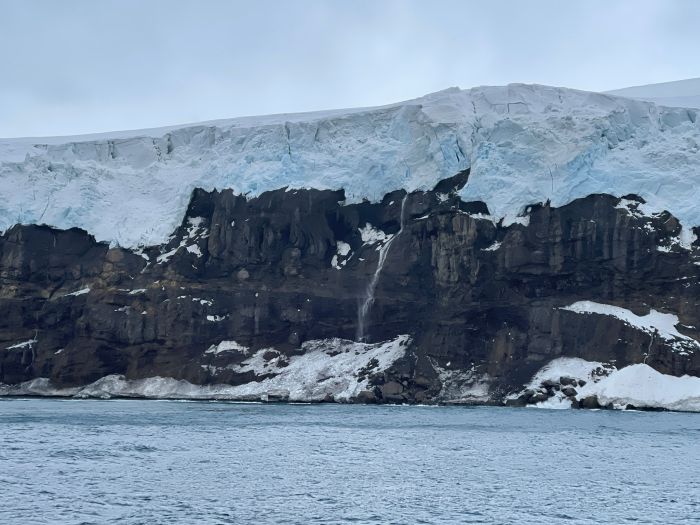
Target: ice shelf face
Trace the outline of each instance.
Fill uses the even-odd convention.
[[[430,189],[440,180],[471,167],[470,180],[461,191],[462,200],[484,200],[493,216],[512,222],[528,205],[548,201],[558,206],[593,193],[638,194],[647,201],[649,210],[669,210],[687,227],[700,225],[700,208],[697,204],[700,181],[700,126],[696,109],[660,107],[652,103],[562,88],[518,84],[501,87],[453,88],[410,101],[382,107],[236,119],[179,127],[81,137],[0,140],[0,230],[18,223],[44,223],[60,228],[81,227],[100,239],[129,247],[162,243],[182,220],[192,190],[197,186],[207,190],[228,188],[251,195],[286,186],[293,188],[345,189],[348,201],[376,200],[394,189]]]

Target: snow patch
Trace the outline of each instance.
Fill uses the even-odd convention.
[[[639,408],[655,408],[671,410],[700,412],[700,378],[688,376],[677,377],[663,374],[644,364],[634,364],[618,369],[611,365],[574,358],[563,357],[555,359],[538,371],[525,389],[536,390],[546,380],[559,381],[560,377],[568,377],[584,380],[586,385],[575,387],[577,393],[574,398],[578,401],[594,395],[602,407],[612,404],[613,408],[623,409],[630,405]],[[571,401],[558,390],[554,396],[533,406],[539,408],[571,408]],[[508,397],[513,398],[520,394],[516,394]]]
[[[349,244],[342,241],[337,241],[337,254],[334,255],[331,261],[331,266],[336,269],[340,270],[344,267],[352,256],[351,247]]]
[[[179,250],[180,246],[179,246],[175,248],[158,256],[157,258],[157,262],[158,264],[167,263],[172,256]]]
[[[321,340],[308,341],[302,344],[303,354],[293,356],[286,361],[280,354],[267,362],[264,357],[271,349],[262,349],[232,370],[240,372],[254,371],[257,375],[277,374],[258,383],[254,382],[239,386],[241,395],[250,396],[258,396],[268,391],[287,391],[291,401],[319,401],[330,395],[337,401],[347,401],[368,388],[367,374],[361,374],[363,370],[373,373],[381,373],[403,356],[410,341],[409,335],[402,335],[392,340],[380,343],[369,344],[334,338]],[[281,361],[285,361],[285,365],[280,367]]]
[[[69,293],[65,294],[65,296],[78,296],[86,294],[90,292],[92,290],[88,287]]]
[[[195,244],[196,245],[190,245],[186,247],[186,251],[195,255],[198,257],[202,257],[203,255],[199,246]]]
[[[270,370],[276,376],[236,386],[222,384],[208,385],[195,385],[183,380],[160,377],[130,380],[121,375],[106,376],[85,387],[69,389],[55,389],[47,378],[40,378],[17,385],[0,385],[0,395],[52,395],[85,398],[136,397],[160,399],[215,399],[238,400],[267,400],[274,397],[300,402],[321,401],[330,396],[337,401],[349,401],[368,387],[367,372],[380,373],[385,370],[403,355],[411,339],[406,334],[382,343],[367,344],[338,339],[308,341],[301,346],[305,354],[291,357],[286,367]],[[242,365],[239,370],[249,366],[255,369],[260,350]],[[235,342],[221,342],[229,345],[234,346]]]
[[[681,231],[678,238],[678,244],[683,248],[687,250],[692,250],[692,246],[698,239],[696,234],[690,228],[686,227],[682,227]]]
[[[342,241],[338,241],[337,244],[337,251],[338,255],[342,256],[346,256],[350,253],[351,247],[349,244]]]
[[[559,309],[582,314],[595,314],[612,316],[627,324],[652,335],[657,335],[669,343],[676,351],[691,351],[700,350],[700,342],[693,339],[679,332],[676,327],[679,323],[678,317],[674,314],[667,314],[651,309],[648,315],[639,316],[627,309],[615,306],[589,301],[580,301]]]
[[[191,253],[198,257],[202,257],[202,252],[198,245],[194,244],[188,245],[188,241],[194,241],[208,237],[208,230],[204,227],[202,225],[205,219],[201,217],[190,217],[187,221],[187,225],[185,235],[178,246],[158,256],[157,261],[158,264],[167,263],[173,255],[175,255],[179,249],[184,248],[189,253]]]
[[[643,202],[622,197],[616,206],[616,209],[623,210],[632,216],[639,219],[646,218],[652,218],[658,215],[662,210],[655,210],[647,204]]]
[[[208,354],[212,354],[216,355],[221,353],[230,352],[241,353],[245,355],[249,354],[249,348],[240,344],[235,341],[230,340],[226,340],[211,346],[203,353]]]
[[[538,371],[532,379],[526,386],[526,388],[537,390],[543,382],[548,380],[558,382],[561,377],[569,377],[582,380],[589,382],[614,370],[614,367],[601,362],[589,361],[579,358],[565,357],[561,357],[553,360]]]
[[[390,241],[394,234],[387,234],[383,231],[374,227],[370,223],[366,223],[366,225],[362,228],[358,228],[364,245],[370,245],[379,244],[378,249],[384,244]]]
[[[32,346],[38,342],[39,341],[35,338],[30,340],[29,340],[15,344],[11,346],[6,347],[6,350],[14,350],[28,348],[34,347]]]

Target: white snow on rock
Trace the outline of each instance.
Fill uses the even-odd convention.
[[[595,378],[614,370],[614,367],[600,362],[583,360],[579,358],[562,357],[553,360],[538,371],[526,387],[535,390],[546,380],[550,380],[558,382],[561,377],[570,377],[587,381],[593,381]],[[596,374],[597,370],[601,374]]]
[[[6,347],[7,350],[17,350],[21,349],[30,348],[39,341],[35,338],[33,338],[33,339],[22,342]]]
[[[660,211],[652,208],[646,203],[628,199],[621,199],[616,207],[625,211],[636,218],[652,218],[659,215]],[[682,227],[678,236],[669,240],[671,246],[658,246],[656,250],[664,252],[671,252],[674,245],[686,250],[692,250],[692,244],[698,239],[691,228],[687,227]],[[644,226],[648,231],[653,231],[654,227],[651,223],[647,222]]]
[[[364,368],[379,373],[387,368],[403,355],[411,339],[406,334],[382,343],[368,344],[338,339],[309,341],[303,344],[304,354],[291,357],[287,366],[278,368],[264,364],[263,354],[271,350],[265,348],[253,355],[241,365],[240,370],[261,370],[267,374],[277,374],[262,380],[236,386],[221,384],[201,386],[170,378],[157,377],[135,380],[129,380],[120,375],[110,375],[82,388],[57,389],[52,386],[48,379],[40,378],[17,385],[0,385],[0,395],[46,395],[105,398],[116,397],[139,397],[163,399],[217,399],[240,400],[268,400],[274,396],[291,401],[320,401],[331,395],[336,401],[346,401],[368,388],[368,377],[358,375]],[[225,341],[216,346],[236,351],[243,347],[232,341]]]
[[[157,258],[157,263],[160,264],[167,263],[172,256],[180,249],[184,247],[186,251],[193,254],[198,257],[202,257],[202,252],[198,245],[187,245],[188,241],[202,239],[208,237],[208,230],[200,224],[205,220],[201,217],[188,218],[188,224],[186,234],[180,242],[180,244],[174,248],[164,253],[160,254]]]
[[[465,370],[455,370],[441,367],[431,360],[431,364],[438,375],[441,385],[441,389],[436,398],[441,402],[451,404],[467,404],[484,403],[490,401],[491,397],[489,391],[492,379],[488,374],[478,374],[475,369]]]
[[[380,107],[301,114],[243,118],[185,126],[97,136],[0,140],[0,193],[6,197],[0,207],[0,230],[18,223],[44,223],[62,228],[82,227],[100,239],[128,247],[163,244],[180,222],[195,186],[208,190],[228,188],[252,195],[286,186],[290,188],[345,189],[348,202],[379,199],[387,192],[401,188],[409,191],[430,189],[439,180],[471,167],[470,179],[459,195],[465,200],[484,200],[493,216],[512,222],[528,205],[549,200],[556,207],[592,193],[639,194],[653,210],[669,210],[686,226],[700,225],[700,208],[696,203],[696,190],[700,181],[700,122],[695,109],[669,108],[642,101],[601,94],[547,86],[517,84],[499,87],[453,88],[410,101]]]
[[[346,265],[349,260],[352,256],[351,250],[351,246],[349,244],[342,241],[337,241],[337,253],[333,257],[331,263],[332,267],[339,270]]]
[[[186,246],[186,250],[190,253],[194,254],[198,257],[202,257],[203,255],[199,246],[195,244],[195,245]]]
[[[342,241],[338,241],[337,244],[337,251],[338,255],[345,257],[346,256],[350,253],[351,247],[349,244]]]
[[[501,246],[501,242],[497,241],[496,240],[493,244],[488,247],[483,249],[483,251],[494,251],[498,250]]]
[[[361,235],[361,239],[365,245],[372,245],[379,244],[378,249],[384,244],[391,240],[394,234],[387,234],[382,230],[376,228],[369,223],[366,223],[364,227],[358,229]]]
[[[69,293],[65,294],[67,296],[78,296],[86,294],[90,292],[92,290],[88,287]]]
[[[0,396],[37,396],[60,397],[71,397],[78,393],[81,389],[80,387],[68,388],[60,388],[54,387],[48,378],[37,378],[22,383],[18,385],[7,385],[0,382]]]
[[[207,354],[218,354],[226,352],[232,352],[241,353],[245,355],[249,354],[249,348],[239,344],[235,341],[223,341],[215,345],[210,346],[205,352]]]
[[[678,411],[700,412],[700,378],[688,376],[677,377],[663,374],[644,364],[629,365],[618,370],[613,366],[581,359],[564,357],[555,359],[545,366],[535,375],[526,388],[537,390],[544,380],[558,381],[562,376],[585,380],[585,386],[575,386],[577,393],[575,399],[580,400],[595,395],[602,406],[612,404],[614,408],[623,409],[630,405],[639,408],[655,408]],[[571,401],[559,391],[551,398],[534,406],[538,407],[554,409],[571,407]]]
[[[340,339],[328,339],[304,342],[302,346],[304,354],[287,359],[280,355],[266,362],[263,356],[271,349],[262,349],[233,370],[241,372],[254,371],[257,375],[268,374],[277,374],[260,382],[253,382],[237,387],[243,396],[257,396],[269,391],[286,391],[291,401],[320,401],[330,394],[337,401],[345,401],[356,396],[363,390],[368,389],[368,378],[358,378],[358,374],[364,367],[370,367],[372,373],[379,373],[385,370],[404,354],[410,339],[408,335],[402,335],[392,340],[381,343],[369,344]],[[283,359],[286,365],[278,366]]]
[[[700,342],[693,339],[679,332],[676,327],[679,323],[678,317],[674,314],[667,314],[651,309],[647,315],[639,316],[627,309],[615,306],[589,301],[580,301],[560,309],[582,314],[596,314],[612,316],[630,325],[651,335],[656,335],[669,342],[673,348],[679,351],[691,351],[700,350]]]

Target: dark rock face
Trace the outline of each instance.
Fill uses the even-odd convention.
[[[80,386],[114,373],[134,379],[159,376],[183,379],[196,384],[243,384],[273,376],[235,367],[246,359],[245,353],[205,351],[225,340],[254,350],[269,349],[261,357],[281,369],[300,353],[304,341],[333,338],[356,339],[361,307],[379,263],[383,262],[365,318],[363,340],[376,343],[409,333],[412,342],[403,355],[384,370],[371,365],[356,377],[368,379],[368,388],[355,397],[362,402],[496,402],[522,387],[538,369],[556,357],[568,356],[613,363],[618,367],[643,361],[665,374],[700,376],[700,352],[680,351],[662,338],[652,336],[610,316],[578,313],[560,309],[577,301],[588,300],[625,307],[642,316],[651,308],[678,315],[682,334],[700,340],[700,245],[685,250],[675,242],[681,227],[669,213],[646,218],[635,210],[633,195],[625,201],[606,195],[592,195],[556,209],[546,204],[530,207],[523,222],[505,226],[491,221],[484,203],[463,203],[454,192],[468,180],[467,171],[440,183],[433,192],[389,193],[381,202],[344,205],[344,191],[278,190],[249,199],[231,192],[194,191],[186,217],[167,245],[146,248],[140,253],[99,243],[81,229],[62,231],[43,226],[15,226],[0,237],[0,383],[13,384],[44,376],[57,386]],[[577,384],[573,378],[561,378],[561,385],[574,392]],[[490,378],[488,385],[473,389],[480,376]],[[285,393],[270,393],[271,398],[285,400]],[[548,395],[532,391],[527,397],[533,399]]]

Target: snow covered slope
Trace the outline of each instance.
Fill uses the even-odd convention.
[[[606,92],[608,94],[649,101],[661,105],[676,107],[687,107],[700,108],[700,78],[682,80],[655,84],[636,86]]]
[[[253,194],[281,187],[344,188],[351,202],[366,197],[374,201],[393,189],[423,190],[469,166],[472,170],[469,182],[460,192],[463,200],[484,200],[494,216],[511,221],[530,204],[551,200],[557,206],[592,193],[639,194],[648,201],[650,209],[671,211],[687,226],[700,225],[697,189],[700,185],[700,124],[697,110],[659,107],[652,103],[568,89],[519,84],[500,87],[454,88],[406,102],[382,107],[301,114],[243,118],[182,127],[75,138],[0,139],[0,230],[18,223],[44,223],[63,228],[78,226],[104,240],[127,246],[162,243],[182,219],[192,188],[228,188]]]

